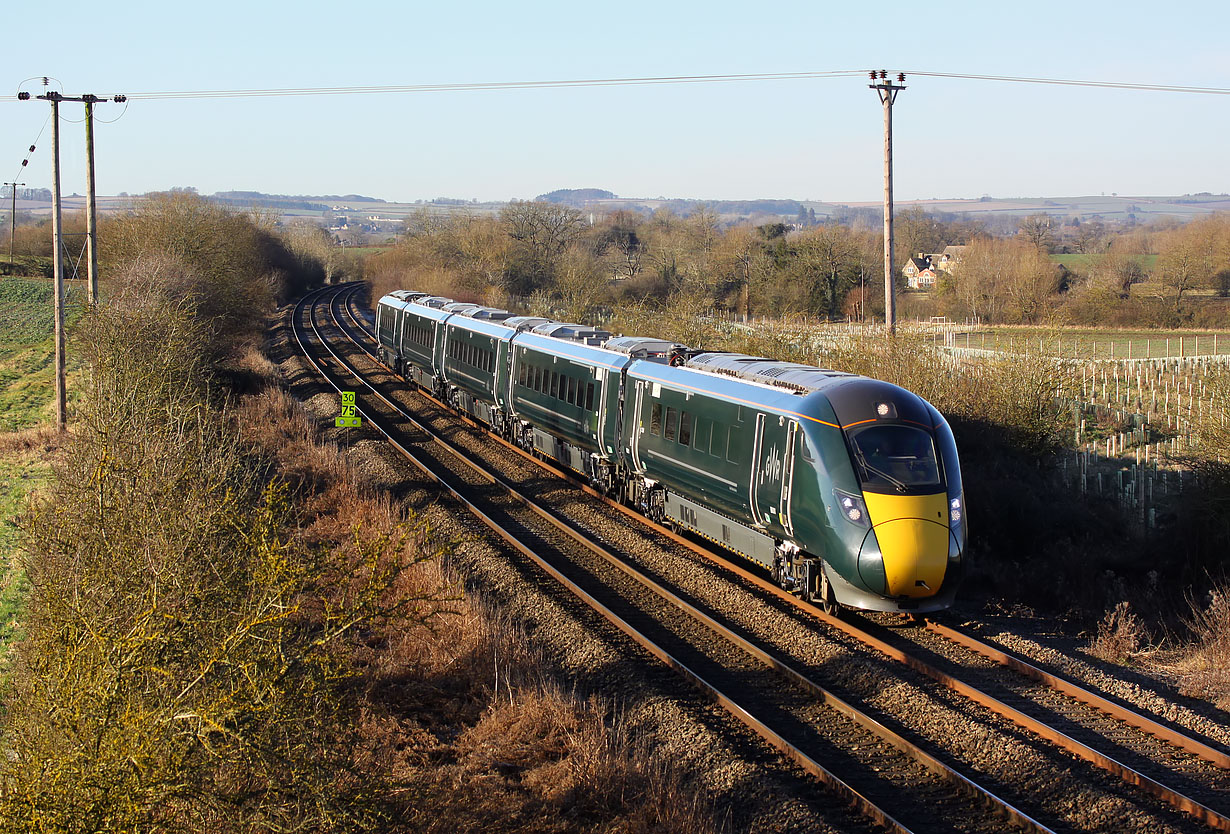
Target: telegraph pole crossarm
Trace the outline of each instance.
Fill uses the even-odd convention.
[[[890,337],[895,336],[896,326],[895,281],[895,270],[893,244],[893,197],[892,174],[892,107],[898,93],[905,88],[905,75],[899,72],[896,85],[885,70],[870,71],[870,88],[876,90],[883,107],[884,119],[884,244],[885,310],[887,332]]]

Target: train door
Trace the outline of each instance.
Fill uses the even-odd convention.
[[[752,516],[757,526],[764,527],[779,521],[782,507],[785,461],[784,432],[779,425],[779,421],[784,425],[784,419],[769,417],[759,412],[756,416],[752,454],[751,502]]]
[[[403,340],[404,323],[406,316],[405,308],[398,310],[399,309],[389,308],[393,318],[392,323],[391,350],[394,355],[392,358],[395,370],[400,369],[403,352],[402,340]]]
[[[607,398],[606,394],[609,377],[609,372],[602,368],[594,368],[594,375],[595,397],[594,408],[596,412],[596,443],[600,454],[610,451],[614,444],[608,436],[607,415]]]
[[[645,429],[643,422],[642,407],[645,383],[639,379],[636,383],[635,405],[632,419],[628,425],[628,431],[630,438],[630,451],[633,464],[638,472],[645,470],[640,458],[640,438]]]
[[[790,420],[787,427],[787,434],[784,449],[784,470],[782,480],[780,504],[780,518],[787,535],[793,536],[792,502],[793,482],[795,463],[795,452],[799,428],[798,421]]]

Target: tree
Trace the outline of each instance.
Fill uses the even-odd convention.
[[[1097,219],[1086,222],[1079,223],[1073,236],[1073,245],[1079,253],[1089,253],[1100,251],[1106,234],[1105,224]]]
[[[897,261],[902,264],[906,258],[922,253],[931,253],[940,251],[953,240],[945,224],[935,215],[926,211],[920,207],[913,207],[894,214],[894,235]]]
[[[952,277],[952,298],[961,313],[975,316],[987,321],[1006,321],[1035,322],[1045,313],[1048,299],[1057,289],[1058,271],[1041,250],[1026,241],[1005,241],[979,237],[971,242],[963,255],[960,268]]]
[[[798,277],[807,291],[808,311],[825,316],[833,316],[840,312],[845,293],[856,281],[851,277],[858,261],[849,230],[839,225],[824,225],[793,236],[789,243],[791,258],[791,272]]]
[[[580,210],[557,204],[532,202],[514,202],[505,207],[499,215],[508,236],[514,241],[512,256],[505,277],[507,290],[523,296],[553,284],[555,263],[567,246],[579,237],[585,225]]]
[[[1158,260],[1155,273],[1168,294],[1173,293],[1175,314],[1181,314],[1183,295],[1193,289],[1210,285],[1217,265],[1216,252],[1221,222],[1216,218],[1193,221],[1164,235],[1160,240]]]
[[[1052,229],[1052,220],[1050,216],[1043,213],[1038,213],[1027,217],[1021,221],[1019,228],[1020,235],[1031,245],[1041,252],[1049,253],[1054,245],[1054,237]]]

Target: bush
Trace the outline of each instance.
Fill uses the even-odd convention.
[[[1129,602],[1121,601],[1107,613],[1098,626],[1097,634],[1088,647],[1089,653],[1100,659],[1114,663],[1123,663],[1128,661],[1140,650],[1142,639],[1142,629],[1137,617],[1131,610]]]
[[[166,292],[141,294],[133,286],[122,304],[88,313],[78,334],[87,369],[78,427],[49,493],[33,507],[23,526],[31,584],[26,642],[20,649],[4,742],[11,754],[0,763],[0,826],[7,830],[82,831],[349,828],[374,820],[378,781],[352,776],[358,721],[352,642],[358,632],[377,636],[387,619],[402,617],[423,600],[396,591],[402,573],[418,557],[405,535],[358,536],[341,551],[306,546],[298,539],[286,485],[273,479],[210,408],[203,344],[212,337],[189,303],[171,303]]]

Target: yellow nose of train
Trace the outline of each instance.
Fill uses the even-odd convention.
[[[886,593],[891,596],[919,598],[932,596],[939,590],[945,574],[951,536],[947,513],[947,495],[943,493],[925,496],[909,496],[863,492],[874,537],[868,536],[863,545],[864,550],[878,542],[886,583]]]

